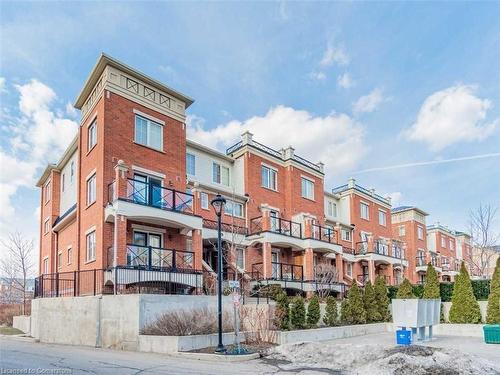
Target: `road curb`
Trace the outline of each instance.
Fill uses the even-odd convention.
[[[242,362],[256,359],[260,358],[260,353],[255,353],[239,355],[233,355],[217,354],[205,353],[183,352],[178,352],[174,355],[192,359],[199,360],[215,361],[226,362]]]

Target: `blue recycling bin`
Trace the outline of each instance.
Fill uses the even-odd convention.
[[[412,343],[412,339],[411,330],[407,330],[403,329],[401,330],[397,330],[396,333],[396,343],[399,345],[409,345]]]

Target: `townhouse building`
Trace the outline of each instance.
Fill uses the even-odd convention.
[[[409,271],[407,277],[412,283],[418,283],[423,281],[426,273],[428,263],[430,262],[436,265],[436,261],[435,257],[430,256],[427,247],[427,235],[426,218],[428,215],[425,211],[413,206],[401,206],[391,209],[392,225],[392,230],[393,236],[405,244],[405,248],[408,264]]]
[[[278,284],[292,293],[309,294],[320,290],[335,295],[341,294],[353,283],[364,284],[382,275],[389,284],[397,284],[405,277],[412,277],[418,264],[419,251],[444,253],[444,249],[426,246],[421,236],[426,237],[425,214],[422,210],[405,211],[391,212],[391,201],[349,179],[347,184],[331,189],[325,187],[324,164],[303,158],[290,146],[278,150],[261,143],[248,132],[223,153],[186,138],[186,111],[193,102],[191,98],[103,53],[97,61],[74,105],[82,112],[78,133],[58,162],[47,166],[37,184],[41,191],[39,276],[36,286],[38,295],[80,295],[102,293],[210,293],[214,288],[217,269],[217,218],[210,201],[219,193],[227,200],[222,218],[224,280],[237,279],[250,290],[257,290],[263,285]],[[409,225],[403,235],[397,229],[402,225]]]

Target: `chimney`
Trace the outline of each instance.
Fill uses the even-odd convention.
[[[283,159],[285,160],[292,159],[294,155],[294,149],[292,146],[288,146],[286,149],[282,149],[281,151]]]
[[[369,189],[371,196],[374,196],[375,194],[375,190],[376,189],[372,188],[370,189]]]
[[[354,188],[356,183],[356,181],[352,176],[350,179],[349,177],[348,183],[348,187],[350,188]]]
[[[316,164],[319,168],[322,173],[324,173],[324,163],[322,163],[321,161]]]

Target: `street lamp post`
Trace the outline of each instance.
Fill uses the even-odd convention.
[[[226,203],[225,198],[218,194],[211,202],[217,216],[218,222],[218,236],[217,241],[218,263],[217,269],[218,281],[218,345],[215,351],[217,353],[224,353],[226,350],[222,342],[222,276],[223,260],[221,234],[221,218],[222,212]]]

